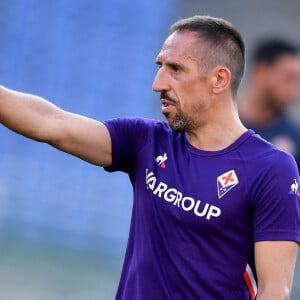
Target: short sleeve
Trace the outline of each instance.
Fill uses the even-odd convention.
[[[263,170],[254,185],[253,192],[253,215],[254,241],[279,240],[288,240],[300,243],[300,205],[299,176],[297,166],[292,156],[282,151],[277,151],[271,158],[267,158],[265,163],[260,166]]]
[[[105,170],[110,172],[117,171],[122,171],[128,173],[132,170],[134,163],[135,153],[137,153],[138,149],[147,142],[148,135],[147,133],[149,125],[145,119],[141,118],[118,118],[109,120],[103,122],[108,129],[111,137],[112,145],[112,164],[110,167],[106,167]]]

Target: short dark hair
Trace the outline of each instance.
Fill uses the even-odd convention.
[[[186,30],[199,33],[199,37],[205,41],[211,47],[209,51],[206,52],[207,57],[204,58],[208,63],[208,67],[212,68],[220,64],[226,66],[231,72],[232,76],[231,89],[233,96],[235,96],[241,81],[245,67],[245,45],[243,39],[237,29],[229,22],[223,19],[207,16],[201,16],[197,15],[192,17],[180,20],[171,25],[170,30],[170,35],[176,31]]]
[[[252,53],[251,60],[252,64],[266,64],[270,65],[274,63],[280,57],[287,54],[294,55],[298,55],[300,49],[296,45],[290,42],[285,39],[277,37],[265,39],[257,43]]]

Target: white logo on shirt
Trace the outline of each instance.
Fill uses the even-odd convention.
[[[167,153],[165,153],[162,155],[157,156],[155,160],[156,160],[158,166],[160,166],[162,168],[166,168],[165,160],[166,162],[167,158],[168,160]]]
[[[221,209],[218,207],[200,200],[198,200],[190,196],[185,195],[174,187],[171,187],[166,183],[158,180],[154,173],[146,169],[146,184],[147,190],[152,191],[153,195],[168,202],[173,204],[173,206],[182,209],[183,211],[192,212],[195,216],[200,217],[204,217],[208,220],[214,218],[218,218],[221,214]]]

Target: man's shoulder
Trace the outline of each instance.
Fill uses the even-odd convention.
[[[249,162],[261,167],[270,167],[279,166],[294,165],[295,163],[294,157],[288,152],[282,150],[262,137],[258,133],[253,132],[253,133],[245,145],[244,149],[244,153],[245,157],[247,157]]]
[[[109,119],[103,122],[109,131],[112,136],[117,136],[121,135],[131,137],[135,140],[140,140],[149,141],[149,139],[153,141],[158,138],[172,137],[173,133],[167,122],[160,120],[138,117],[127,117],[123,118],[119,118]]]
[[[119,118],[121,117],[117,118],[114,118],[106,120],[102,123],[109,124],[113,124],[125,126],[128,125],[128,126],[139,127],[141,126],[147,128],[159,128],[170,129],[167,123],[167,122],[160,120],[147,118],[139,117],[125,117]]]

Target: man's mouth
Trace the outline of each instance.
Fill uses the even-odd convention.
[[[173,98],[169,96],[167,92],[162,92],[160,96],[161,101],[163,102],[163,101],[167,103],[167,102],[171,103],[175,104],[173,103],[177,103],[176,102]]]
[[[174,101],[163,99],[161,99],[161,101],[162,105],[161,110],[163,114],[167,114],[171,112],[172,109],[175,105]]]
[[[174,102],[169,100],[163,99],[161,99],[161,102],[163,107],[167,107],[171,105],[174,105]]]

